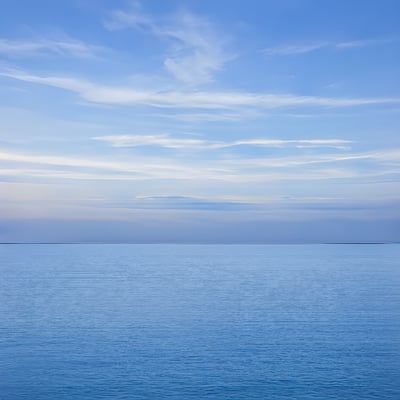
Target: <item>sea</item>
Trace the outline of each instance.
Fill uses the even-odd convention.
[[[9,244],[0,246],[0,400],[56,400],[107,399],[242,400],[261,399],[337,400],[400,399],[400,244],[276,245],[185,245]]]

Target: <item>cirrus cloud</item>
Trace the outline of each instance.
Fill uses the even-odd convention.
[[[167,134],[159,134],[157,135],[114,135],[94,137],[93,139],[105,142],[109,144],[113,147],[128,147],[151,146],[158,146],[167,148],[182,149],[186,149],[213,150],[245,145],[247,146],[270,147],[281,147],[292,146],[300,148],[313,147],[325,147],[341,149],[346,149],[353,142],[349,140],[337,139],[268,139],[263,138],[249,139],[245,139],[228,142],[219,142],[195,139],[179,138],[174,138]]]
[[[173,15],[155,18],[143,13],[138,3],[132,5],[131,10],[116,10],[112,12],[110,17],[105,23],[105,27],[111,30],[134,28],[168,42],[169,46],[164,62],[165,69],[176,79],[191,86],[207,83],[214,80],[214,74],[221,70],[226,62],[235,57],[225,49],[227,40],[218,32],[208,19],[186,11],[182,11]]]
[[[392,97],[358,98],[338,98],[314,96],[306,96],[291,94],[283,94],[248,92],[177,91],[165,90],[156,91],[140,90],[118,86],[107,86],[76,78],[53,76],[40,76],[17,71],[1,71],[0,76],[11,78],[20,81],[39,84],[74,92],[87,102],[93,103],[115,105],[143,105],[162,108],[199,109],[211,110],[244,108],[255,109],[269,109],[287,107],[348,107],[385,104],[400,104],[400,98]]]

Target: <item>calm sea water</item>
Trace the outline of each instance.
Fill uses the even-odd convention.
[[[1,245],[0,252],[0,400],[143,399],[325,399],[400,399],[400,245],[307,245],[303,246],[147,245]]]

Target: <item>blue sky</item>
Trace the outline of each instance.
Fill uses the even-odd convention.
[[[273,242],[358,241],[400,241],[400,78],[400,27],[398,23],[399,1],[328,1],[306,0],[194,1],[156,0],[128,1],[68,0],[53,1],[3,0],[0,18],[0,241]]]

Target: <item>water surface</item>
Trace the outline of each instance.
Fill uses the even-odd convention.
[[[301,246],[219,245],[1,245],[0,250],[0,400],[143,399],[342,399],[400,399],[400,245],[307,245]]]

